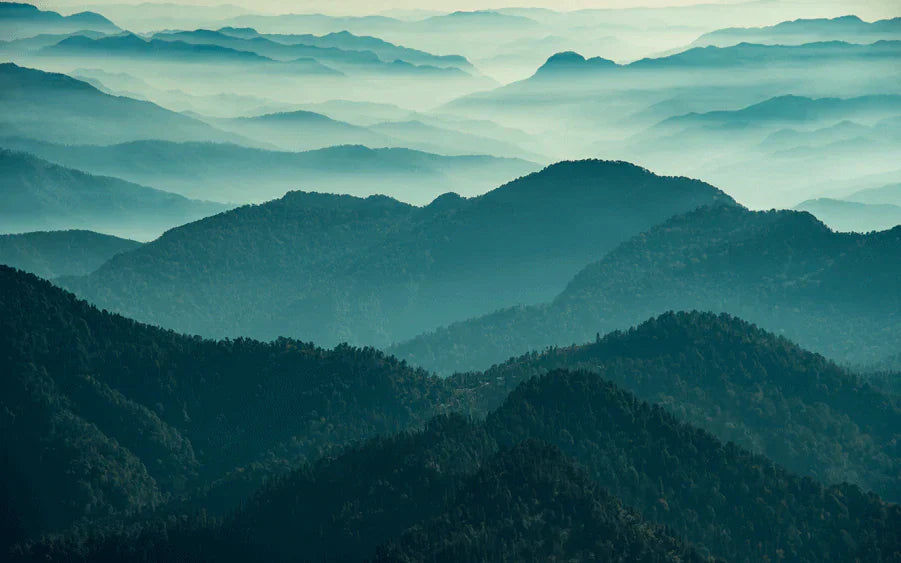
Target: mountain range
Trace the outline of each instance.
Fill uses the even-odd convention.
[[[727,46],[743,43],[797,45],[822,41],[843,41],[851,43],[873,43],[879,40],[894,40],[901,39],[901,18],[897,18],[866,22],[854,15],[833,18],[811,19],[801,19],[783,22],[773,26],[754,28],[730,28],[718,30],[705,34],[692,43],[696,46]]]
[[[141,245],[139,242],[88,231],[68,230],[70,231],[43,231],[9,235],[0,235],[0,263],[29,272],[46,279],[67,276],[87,275],[116,254],[133,250]]]
[[[176,143],[164,141],[140,141],[108,146],[51,144],[16,138],[0,139],[0,145],[32,154],[61,165],[80,169],[92,174],[113,176],[139,184],[167,190],[189,197],[243,203],[267,201],[299,188],[335,193],[380,192],[408,202],[423,204],[448,191],[457,191],[473,195],[489,190],[509,179],[536,171],[540,166],[527,161],[483,156],[448,157],[404,149],[371,149],[361,146],[341,146],[300,153],[270,151],[220,143]]]
[[[805,443],[793,433],[807,422],[897,433],[898,404],[828,362],[733,318],[698,314],[666,315],[625,334],[613,334],[591,348],[549,356],[577,366],[586,354],[609,360],[600,372],[550,370],[541,374],[519,366],[442,380],[374,351],[343,346],[327,351],[286,338],[266,344],[244,339],[214,342],[153,328],[97,309],[31,275],[0,266],[0,349],[11,366],[0,400],[4,407],[4,475],[4,548],[23,538],[35,538],[11,551],[11,560],[281,560],[302,554],[314,559],[483,557],[491,553],[544,553],[571,556],[650,554],[752,561],[781,556],[799,560],[891,560],[897,548],[901,510],[850,484],[826,486],[675,418],[666,408],[646,403],[603,377],[628,380],[639,366],[652,367],[659,382],[693,381],[700,406],[704,394],[735,393],[722,417],[734,416],[732,409],[760,411],[747,425],[777,432],[785,409],[767,404],[780,395],[768,388],[762,400],[746,369],[783,374],[779,389],[788,404],[826,402],[786,429],[792,445]],[[816,437],[848,447],[867,447],[858,435],[817,429]],[[93,529],[66,526],[87,515],[97,523]],[[341,446],[377,434],[384,435],[345,450]],[[56,529],[63,532],[36,539],[37,532]],[[473,419],[444,414],[456,411],[478,415]],[[724,373],[719,369],[739,358],[745,359]]]
[[[0,80],[5,86],[0,92],[0,97],[5,109],[0,121],[6,136],[19,135],[43,141],[71,144],[105,144],[145,139],[180,141],[194,140],[243,142],[240,137],[218,130],[203,122],[164,109],[152,103],[104,94],[89,84],[63,75],[18,66],[12,63],[2,63],[0,67]]]
[[[803,346],[844,363],[861,364],[881,360],[899,347],[901,301],[895,288],[901,276],[897,261],[890,258],[900,251],[901,227],[865,235],[833,232],[808,213],[789,211],[753,212],[737,206],[712,206],[675,217],[625,242],[600,260],[584,268],[557,297],[543,305],[502,310],[483,317],[451,325],[389,349],[403,359],[443,373],[484,368],[518,354],[555,345],[588,342],[596,333],[625,328],[663,310],[706,310],[732,313],[799,342]]]
[[[67,16],[63,16],[57,12],[41,10],[34,5],[22,3],[0,2],[0,39],[11,40],[35,36],[41,34],[53,34],[68,33],[80,31],[93,31],[105,33],[115,33],[121,31],[116,25],[98,13],[92,12],[80,12]]]
[[[4,233],[19,233],[39,230],[92,229],[144,240],[153,239],[166,229],[223,211],[229,207],[224,204],[188,199],[178,195],[130,183],[116,178],[92,175],[50,163],[27,154],[0,149],[0,189],[4,202],[0,215]]]
[[[619,243],[675,214],[717,202],[734,206],[734,202],[717,188],[692,179],[657,176],[644,169],[623,162],[585,161],[560,163],[511,182],[480,196],[467,199],[451,192],[420,208],[385,197],[359,198],[293,191],[281,199],[257,206],[247,206],[175,229],[137,251],[118,256],[88,277],[67,279],[65,285],[98,305],[169,328],[213,336],[251,335],[266,339],[285,334],[330,345],[341,341],[385,345],[447,323],[512,305],[541,302],[558,293],[578,270]],[[176,304],[170,297],[176,294],[183,296]]]

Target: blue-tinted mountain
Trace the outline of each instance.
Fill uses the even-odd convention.
[[[90,276],[66,281],[68,286],[97,304],[152,323],[188,332],[220,336],[244,334],[267,338],[286,334],[327,344],[345,341],[386,344],[440,325],[518,303],[536,303],[554,296],[578,270],[622,241],[675,214],[716,202],[734,206],[733,200],[714,187],[692,179],[657,176],[641,168],[623,162],[585,161],[560,163],[469,200],[449,193],[420,208],[383,197],[360,198],[296,192],[264,205],[245,207],[172,230],[152,244],[114,259]]]
[[[92,175],[53,164],[24,153],[0,150],[0,190],[5,204],[0,211],[3,233],[18,233],[40,230],[91,229],[145,240],[154,238],[168,228],[223,211],[227,206],[216,203],[188,199],[178,195],[130,183],[116,178]]]
[[[262,37],[290,45],[306,45],[324,48],[334,48],[351,51],[358,51],[375,53],[381,60],[388,62],[400,60],[419,65],[427,65],[439,67],[456,67],[465,70],[473,68],[466,58],[459,55],[437,55],[423,51],[394,44],[373,36],[356,35],[346,31],[333,32],[319,36],[307,34],[290,35],[286,34],[260,34],[251,28],[225,28],[218,30],[223,33],[245,38]]]
[[[42,231],[20,234],[0,235],[0,263],[49,279],[64,276],[76,276],[85,275],[93,271],[116,254],[132,250],[140,246],[140,242],[83,230],[67,230],[65,231]]]
[[[872,188],[858,191],[844,199],[851,201],[864,203],[879,204],[901,205],[901,184],[892,184],[877,188]]]
[[[857,16],[850,15],[835,18],[809,19],[801,19],[783,22],[773,26],[754,28],[730,28],[717,30],[703,35],[692,43],[698,46],[728,46],[743,43],[793,45],[826,41],[842,41],[850,43],[871,43],[881,40],[894,40],[901,39],[901,17],[870,22],[863,21]]]
[[[725,127],[757,126],[796,122],[800,123],[835,122],[858,119],[873,119],[883,116],[897,114],[901,109],[901,95],[874,95],[843,99],[839,98],[812,98],[785,94],[739,110],[727,111],[714,111],[700,114],[696,113],[671,118],[659,124],[664,127],[708,126]]]
[[[105,144],[145,139],[180,141],[197,140],[242,142],[242,138],[217,129],[205,123],[162,108],[152,103],[104,94],[89,84],[64,75],[21,67],[11,63],[0,64],[0,81],[5,85],[0,91],[0,101],[5,109],[0,118],[5,135],[17,135],[43,141],[74,144]]]
[[[10,56],[15,55],[26,55],[31,54],[43,48],[55,45],[65,39],[76,36],[83,36],[95,39],[101,38],[107,35],[101,32],[83,30],[65,34],[41,34],[31,37],[17,39],[9,41],[0,41],[0,52]]]
[[[115,33],[121,30],[113,23],[99,14],[92,12],[82,12],[64,16],[52,11],[44,11],[31,4],[4,2],[0,2],[0,39],[9,40],[30,37],[41,34],[59,34],[83,31],[93,31],[105,33]]]
[[[901,206],[890,204],[865,203],[828,198],[819,198],[805,201],[797,205],[795,209],[809,212],[831,228],[838,231],[846,231],[863,232],[887,230],[901,225]]]
[[[46,160],[94,174],[112,176],[196,198],[244,203],[266,201],[298,188],[362,195],[372,192],[383,193],[408,202],[425,203],[448,191],[482,193],[510,179],[538,170],[541,166],[527,161],[486,156],[444,156],[403,149],[371,149],[361,146],[340,146],[299,153],[260,150],[231,144],[142,141],[107,146],[50,144],[20,139],[0,139],[0,146],[28,152]]]
[[[83,36],[75,36],[65,39],[54,45],[40,50],[41,55],[55,56],[134,58],[140,60],[161,61],[173,63],[196,63],[264,65],[281,71],[330,76],[340,76],[342,73],[308,57],[298,57],[285,61],[277,61],[248,50],[241,50],[223,46],[218,44],[187,42],[183,40],[165,40],[154,38],[147,40],[130,33],[94,39]]]
[[[845,363],[864,364],[881,359],[901,346],[901,296],[895,289],[901,279],[901,265],[890,257],[901,251],[901,228],[870,234],[835,233],[807,213],[792,211],[753,212],[732,205],[701,209],[670,220],[626,242],[599,261],[583,269],[553,301],[540,306],[502,310],[482,318],[455,324],[391,349],[402,358],[445,373],[485,367],[526,351],[590,340],[596,333],[629,327],[650,316],[669,310],[705,310],[732,313],[799,342],[803,346]]]

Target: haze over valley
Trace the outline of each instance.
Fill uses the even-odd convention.
[[[705,561],[901,562],[901,4],[885,0],[543,1],[520,7],[480,0],[216,3],[55,0],[36,4],[0,2],[0,540],[3,561]]]

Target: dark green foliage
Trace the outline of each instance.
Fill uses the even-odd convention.
[[[674,533],[731,561],[755,561],[784,559],[800,561],[892,561],[901,555],[901,509],[849,485],[827,488],[808,478],[797,477],[759,455],[754,455],[732,444],[724,444],[702,431],[677,421],[661,407],[648,405],[595,375],[584,372],[554,372],[521,384],[486,421],[488,431],[504,446],[530,437],[555,444],[589,471],[589,475],[625,502],[639,509],[645,518],[671,526]]]
[[[32,273],[44,278],[53,278],[61,276],[85,275],[93,271],[116,254],[137,248],[142,243],[89,231],[50,231],[48,232],[34,232],[17,235],[0,235],[0,263]]]
[[[703,561],[702,557],[660,528],[643,522],[638,516],[592,482],[584,472],[573,467],[556,448],[541,442],[529,440],[492,458],[474,475],[470,477],[442,514],[409,530],[379,553],[378,561],[546,561],[555,560],[644,562],[663,561]]]
[[[268,344],[245,340],[215,342],[175,334],[102,312],[32,276],[0,266],[0,355],[4,368],[0,398],[0,425],[10,470],[36,492],[23,498],[29,533],[66,526],[82,517],[96,518],[129,513],[193,491],[206,490],[204,502],[229,507],[266,477],[304,459],[315,459],[340,445],[368,436],[399,431],[422,422],[455,402],[444,384],[435,377],[406,367],[374,350],[342,346],[330,351],[285,338]]]
[[[901,261],[894,258],[901,254],[901,228],[866,235],[832,232],[808,213],[786,211],[752,212],[736,206],[718,206],[696,210],[670,220],[622,244],[599,261],[584,268],[555,300],[545,305],[500,311],[482,318],[456,324],[390,349],[399,357],[442,373],[484,368],[518,354],[552,345],[589,341],[597,333],[626,328],[667,310],[706,310],[731,313],[844,363],[861,364],[879,360],[901,348]]]
[[[288,334],[328,345],[345,342],[385,345],[446,323],[518,303],[534,303],[556,295],[579,269],[623,240],[674,214],[718,201],[733,206],[733,200],[715,188],[695,180],[657,176],[644,169],[623,162],[585,161],[560,163],[510,183],[480,197],[465,199],[448,193],[426,207],[415,207],[384,197],[359,198],[296,192],[263,205],[247,206],[173,230],[137,251],[118,256],[87,278],[68,280],[65,285],[98,305],[169,328],[216,337],[242,335],[269,339]]]
[[[664,406],[678,418],[713,433],[723,441],[732,441],[762,454],[796,472],[827,483],[852,482],[892,500],[901,500],[901,403],[866,384],[863,379],[787,341],[730,316],[698,313],[667,313],[626,332],[612,333],[590,345],[550,349],[539,355],[529,354],[479,374],[455,375],[456,385],[477,389],[477,411],[485,412],[500,404],[521,381],[557,368],[590,370],[636,394],[641,399]]]
[[[617,560],[701,560],[700,553],[737,561],[895,561],[901,554],[901,509],[851,486],[825,487],[808,478],[799,477],[733,444],[725,444],[590,373],[557,371],[522,383],[484,423],[472,423],[456,415],[433,420],[422,432],[375,439],[331,459],[325,459],[273,481],[220,524],[199,518],[179,523],[171,518],[79,539],[76,533],[23,547],[23,559],[113,560],[133,558],[137,544],[141,560],[247,561],[362,560],[377,552],[383,560],[545,560],[549,558]],[[576,471],[556,449],[550,443],[583,468]],[[697,551],[676,540],[676,536],[692,543]]]

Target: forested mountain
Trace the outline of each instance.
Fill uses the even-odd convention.
[[[715,188],[695,180],[657,176],[644,169],[622,162],[583,161],[560,163],[469,200],[448,193],[424,207],[415,207],[384,197],[358,198],[299,192],[260,206],[248,206],[175,229],[137,251],[116,257],[89,277],[67,280],[65,285],[97,304],[141,320],[187,332],[213,336],[244,335],[265,338],[289,335],[328,345],[344,341],[382,346],[444,324],[518,303],[535,303],[552,297],[582,267],[623,240],[679,212],[716,202],[734,206],[730,198]]]
[[[527,351],[591,340],[596,333],[625,328],[666,310],[707,310],[731,313],[789,338],[814,351],[843,362],[861,365],[876,361],[897,350],[901,341],[901,295],[897,290],[901,274],[901,263],[892,258],[901,252],[901,228],[866,235],[833,232],[808,213],[788,211],[752,212],[736,206],[715,206],[694,211],[672,219],[624,243],[601,260],[583,269],[560,295],[547,305],[499,311],[479,319],[458,323],[393,348],[393,353],[414,363],[446,373],[458,370],[480,369]]]
[[[494,409],[520,382],[553,369],[589,370],[635,394],[640,399],[663,406],[680,419],[711,432],[724,442],[732,442],[764,455],[791,470],[826,483],[852,482],[894,501],[901,499],[901,454],[898,443],[901,420],[901,403],[867,386],[862,379],[818,355],[803,350],[788,341],[728,315],[705,313],[666,313],[625,332],[615,332],[584,346],[549,349],[540,354],[526,354],[479,374],[455,375],[456,386],[478,388],[478,413]]]
[[[635,374],[647,374],[638,390],[670,388],[656,396],[681,416],[704,421],[704,411],[722,400],[721,424],[738,414],[748,417],[746,432],[763,443],[782,437],[813,465],[829,462],[816,447],[834,451],[836,460],[859,455],[876,464],[885,460],[874,448],[897,431],[897,405],[827,362],[735,320],[704,315],[665,316],[626,334],[613,334],[592,347],[527,358],[488,372],[442,380],[373,351],[342,346],[330,351],[285,338],[268,344],[243,339],[217,342],[182,336],[100,311],[37,278],[3,267],[0,301],[0,353],[10,367],[2,382],[5,495],[5,537],[15,540],[85,518],[100,528],[83,527],[33,547],[32,556],[94,561],[132,559],[149,552],[152,559],[213,560],[295,557],[299,545],[311,559],[336,555],[364,558],[383,544],[382,555],[415,558],[424,551],[436,526],[446,526],[448,554],[515,553],[536,549],[562,554],[667,549],[690,556],[691,551],[637,520],[594,486],[601,487],[702,550],[732,560],[789,559],[890,561],[897,547],[899,509],[849,485],[829,489],[676,420],[660,406],[652,407],[601,378],[611,378],[632,386]],[[503,403],[483,424],[451,418],[431,424],[424,433],[381,439],[331,458],[347,442],[419,426],[436,413],[462,411],[478,416]],[[556,445],[592,475],[592,486],[540,446],[490,462],[494,453],[533,438]],[[475,488],[493,480],[522,503],[463,503]],[[323,460],[274,481],[239,509],[238,501],[264,479],[325,455]],[[522,384],[505,400],[506,393],[522,381],[553,368],[556,361],[601,372],[552,372]],[[176,516],[205,508],[215,514],[238,509],[223,519]],[[541,533],[516,532],[543,513]],[[532,456],[536,469],[506,463]],[[472,538],[474,521],[486,535]],[[673,404],[685,398],[685,415]],[[580,509],[586,501],[602,512]],[[138,513],[152,509],[148,524]],[[585,532],[560,535],[574,526]],[[783,420],[787,408],[797,420]]]
[[[93,271],[116,254],[134,249],[140,246],[139,242],[88,231],[61,231],[35,232],[11,235],[0,235],[0,263],[32,273],[44,278],[53,278],[61,276],[85,275]]]
[[[75,32],[84,30],[108,33],[115,33],[121,30],[116,25],[98,13],[90,12],[80,12],[67,16],[63,16],[57,12],[40,10],[36,6],[24,3],[0,2],[0,39],[15,39],[29,37],[44,33],[54,34]]]
[[[243,203],[266,201],[283,196],[287,191],[301,189],[361,195],[371,192],[382,193],[415,204],[426,204],[441,194],[452,191],[473,195],[485,192],[510,179],[536,171],[541,166],[524,160],[479,156],[450,157],[405,149],[372,149],[361,146],[342,146],[298,153],[264,150],[223,143],[177,143],[162,141],[141,141],[107,146],[85,145],[64,145],[36,142],[20,138],[0,139],[0,145],[30,153],[50,161],[94,174],[107,175],[196,198]]]
[[[21,67],[11,63],[2,63],[0,67],[0,81],[4,86],[0,91],[0,101],[4,108],[0,121],[5,136],[16,135],[49,142],[76,144],[105,144],[143,139],[158,139],[176,141],[200,140],[239,142],[239,137],[216,129],[203,122],[164,109],[152,103],[104,94],[89,84],[63,75]]]
[[[901,509],[851,486],[828,487],[794,475],[766,460],[673,419],[661,408],[644,403],[591,373],[558,371],[523,383],[484,423],[472,423],[454,415],[429,422],[424,431],[374,440],[273,481],[221,523],[200,518],[158,520],[84,537],[80,532],[34,545],[24,551],[25,560],[59,559],[100,561],[125,559],[215,561],[366,560],[376,552],[383,560],[479,560],[488,559],[545,560],[550,557],[613,560],[702,560],[708,554],[739,562],[782,558],[804,561],[890,561],[897,555]],[[610,495],[617,496],[655,525],[646,522]],[[673,537],[693,542],[697,552]],[[583,469],[573,470],[569,458]]]
[[[80,519],[97,520],[153,507],[167,500],[213,488],[203,505],[235,504],[235,492],[253,488],[262,476],[276,473],[303,459],[314,459],[352,440],[406,429],[455,404],[444,382],[372,350],[340,347],[330,351],[290,339],[264,343],[244,339],[216,342],[175,334],[103,312],[33,276],[0,265],[0,354],[5,368],[0,383],[0,423],[3,445],[4,539],[18,529],[19,537],[70,525]]]
[[[27,154],[0,149],[0,191],[4,204],[0,210],[0,229],[6,233],[18,233],[39,230],[82,229],[90,228],[145,240],[152,239],[168,228],[217,213],[228,208],[224,204],[188,199],[178,195],[134,184],[110,177],[94,176],[50,163]]]

